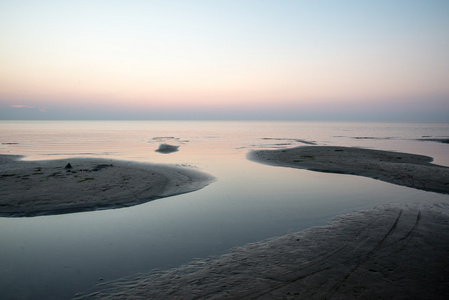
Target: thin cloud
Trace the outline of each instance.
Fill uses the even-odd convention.
[[[33,106],[23,105],[11,105],[11,107],[20,108],[35,108]]]
[[[22,108],[32,109],[36,109],[43,113],[47,112],[47,110],[42,108],[37,108],[33,106],[26,105],[22,105],[20,104],[18,105],[9,105],[12,107],[21,109]]]

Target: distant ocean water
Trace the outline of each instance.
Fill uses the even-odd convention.
[[[325,122],[225,121],[0,121],[0,154],[19,154],[29,156],[29,159],[46,159],[55,157],[80,156],[102,156],[149,161],[159,161],[161,156],[152,152],[157,144],[163,142],[181,145],[181,151],[175,155],[175,160],[186,157],[192,152],[208,154],[219,151],[235,152],[236,149],[244,149],[273,148],[297,146],[312,143],[319,145],[336,145],[353,146],[410,152],[435,156],[438,161],[445,160],[447,146],[421,140],[430,139],[449,138],[449,123],[397,123]]]
[[[310,145],[328,145],[351,146],[420,154],[434,157],[434,163],[449,166],[449,145],[436,140],[449,138],[449,123],[383,123],[325,122],[185,121],[0,121],[0,154],[24,155],[28,159],[67,159],[71,157],[102,157],[189,166],[218,177],[216,182],[197,192],[171,197],[124,209],[19,219],[0,218],[0,256],[5,262],[0,270],[0,289],[6,298],[69,298],[78,292],[83,292],[100,282],[154,269],[176,267],[193,259],[222,254],[233,247],[323,224],[336,215],[356,209],[366,209],[382,204],[402,202],[436,202],[449,200],[448,196],[393,185],[367,178],[347,175],[329,174],[263,165],[246,160],[247,152],[254,149],[271,149]],[[154,152],[161,143],[179,146],[179,151],[168,154]]]

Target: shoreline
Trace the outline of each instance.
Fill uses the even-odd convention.
[[[25,161],[21,160],[22,156],[8,155],[0,155],[0,217],[25,217],[60,214],[127,207],[162,198],[190,192],[203,188],[214,180],[212,176],[196,170],[175,166],[98,158],[72,158],[55,160]]]
[[[301,147],[279,150],[256,150],[249,153],[247,157],[251,160],[257,162],[270,165],[306,169],[312,171],[336,173],[362,176],[380,180],[390,183],[438,193],[449,194],[449,167],[432,164],[432,158],[427,156],[396,152],[349,147],[327,146],[301,146]]]
[[[443,299],[449,297],[449,240],[446,235],[449,230],[449,204],[436,203],[432,205],[414,204],[388,205],[338,216],[328,225],[310,228],[302,231],[235,248],[227,254],[218,257],[194,261],[178,268],[123,278],[119,280],[99,285],[94,293],[78,294],[74,299],[223,299],[345,299]]]

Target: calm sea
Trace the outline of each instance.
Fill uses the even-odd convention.
[[[449,166],[449,144],[420,140],[449,138],[449,123],[374,123],[199,121],[0,121],[0,154],[18,154],[26,156],[26,160],[68,159],[72,157],[100,157],[189,166],[214,175],[218,180],[200,191],[162,199],[133,207],[120,209],[28,218],[0,218],[0,290],[4,299],[65,299],[92,288],[101,283],[157,268],[162,269],[177,267],[197,258],[201,259],[226,253],[230,248],[322,224],[339,214],[389,203],[408,202],[440,202],[449,200],[449,196],[402,187],[363,177],[322,173],[263,165],[246,160],[246,154],[252,149],[274,149],[313,144],[350,146],[406,152],[433,156],[434,163]],[[179,151],[171,154],[161,154],[154,151],[162,142],[180,146]]]

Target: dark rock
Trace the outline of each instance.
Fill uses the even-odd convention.
[[[156,150],[155,151],[157,152],[166,154],[178,151],[179,147],[180,146],[176,146],[167,144],[160,144],[159,148]]]
[[[68,163],[65,167],[65,169],[71,169],[72,167],[70,163]]]

